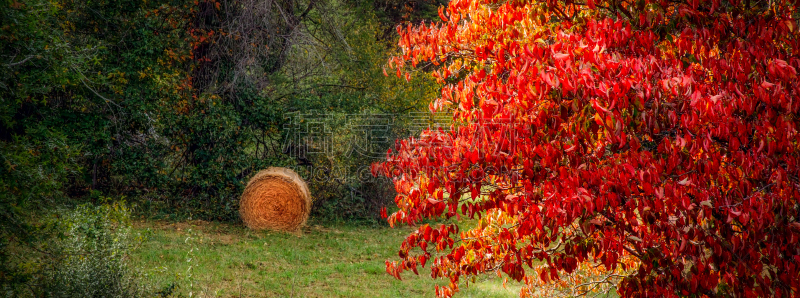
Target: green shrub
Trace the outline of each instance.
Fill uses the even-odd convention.
[[[39,272],[31,287],[34,296],[51,297],[133,297],[150,296],[150,290],[143,282],[141,272],[129,262],[129,255],[141,240],[141,236],[132,233],[128,209],[120,203],[98,206],[82,205],[73,210],[59,212],[44,220],[45,224],[54,228],[57,234],[44,245],[48,252],[39,261]]]

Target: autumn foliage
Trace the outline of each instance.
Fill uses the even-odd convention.
[[[373,171],[394,178],[399,209],[388,221],[419,226],[400,246],[399,260],[387,262],[387,272],[399,278],[402,272],[430,264],[432,277],[450,280],[450,285],[437,288],[437,296],[452,296],[471,276],[494,272],[525,283],[520,296],[578,295],[612,288],[625,297],[681,296],[800,297],[800,113],[798,1],[655,1],[649,0],[521,1],[454,0],[440,11],[441,23],[399,27],[401,55],[389,61],[389,72],[406,77],[426,66],[442,84],[441,97],[431,100],[431,112],[452,114],[452,129],[423,132],[419,137],[400,141],[384,163],[374,165]],[[461,232],[456,224],[419,225],[425,218],[478,218],[473,229]]]

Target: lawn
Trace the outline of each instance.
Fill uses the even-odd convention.
[[[446,285],[448,281],[431,279],[429,268],[420,270],[420,276],[405,274],[401,282],[385,273],[385,259],[397,259],[397,249],[403,239],[412,229],[407,227],[398,228],[337,225],[324,226],[313,224],[303,230],[302,235],[263,231],[252,231],[238,225],[194,221],[182,222],[141,221],[135,223],[135,229],[146,236],[145,240],[132,258],[134,263],[144,267],[149,279],[158,284],[160,289],[166,289],[175,284],[174,294],[195,297],[433,297],[435,284]],[[510,281],[505,288],[497,275],[487,275],[459,293],[459,297],[517,297],[520,285]]]

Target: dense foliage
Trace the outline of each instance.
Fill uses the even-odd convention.
[[[461,232],[455,224],[421,226],[400,245],[399,261],[387,262],[387,270],[392,276],[430,263],[433,277],[449,279],[450,285],[436,289],[440,296],[452,296],[466,277],[494,271],[526,284],[520,295],[577,295],[615,288],[624,297],[680,296],[793,297],[800,295],[800,140],[800,101],[797,71],[800,67],[797,1],[506,1],[454,0],[440,12],[442,22],[398,28],[403,54],[389,61],[399,76],[427,64],[439,65],[435,72],[442,86],[441,96],[430,103],[431,112],[450,113],[456,124],[448,131],[428,131],[421,136],[399,142],[387,162],[375,166],[375,171],[394,178],[400,210],[389,217],[389,222],[414,224],[430,217],[479,218],[476,228]]]
[[[130,255],[142,240],[141,235],[132,232],[129,211],[122,202],[96,206],[90,205],[81,205],[73,209],[58,208],[38,217],[37,238],[25,243],[13,242],[4,251],[18,252],[4,256],[3,262],[4,270],[2,274],[5,279],[0,287],[4,297],[137,297],[154,296],[154,289],[148,285],[141,268],[130,262]],[[8,280],[9,277],[23,280]]]
[[[112,162],[133,152],[142,131],[147,131],[149,120],[140,96],[143,90],[160,90],[161,83],[134,75],[150,67],[166,71],[172,68],[157,63],[160,53],[154,53],[154,45],[164,41],[145,28],[170,26],[144,17],[145,11],[165,8],[155,1],[149,4],[94,2],[5,1],[0,4],[0,101],[0,168],[0,214],[0,257],[3,268],[0,283],[9,284],[29,283],[37,271],[15,266],[13,258],[30,254],[26,248],[51,238],[51,231],[41,228],[40,217],[54,208],[68,203],[71,197],[90,195],[90,190],[110,189]]]
[[[289,149],[307,144],[287,142],[285,127],[299,115],[315,112],[334,119],[361,113],[393,114],[414,110],[429,92],[422,79],[406,84],[380,79],[380,61],[386,60],[389,47],[380,37],[382,25],[364,9],[335,1],[265,1],[96,1],[5,1],[2,6],[2,70],[0,77],[3,161],[4,189],[14,190],[3,199],[21,206],[21,200],[34,197],[95,198],[99,195],[125,195],[168,213],[181,210],[208,218],[233,219],[242,182],[255,170],[268,166],[290,166],[300,163]],[[40,166],[52,176],[38,176],[42,183],[24,182],[19,176],[35,179],[27,170]],[[44,183],[54,187],[35,196],[21,192],[34,191]]]
[[[41,243],[49,253],[36,260],[29,255],[27,259],[29,266],[33,265],[44,273],[38,279],[34,280],[29,288],[21,291],[34,297],[140,297],[153,296],[153,290],[147,286],[145,277],[137,266],[131,263],[130,254],[141,241],[141,235],[134,234],[131,229],[129,210],[121,203],[98,205],[81,205],[73,210],[61,211],[43,219],[46,225],[55,227],[53,238]]]

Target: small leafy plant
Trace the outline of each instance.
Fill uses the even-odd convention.
[[[81,205],[73,210],[58,212],[46,219],[46,224],[53,227],[58,233],[46,243],[46,251],[40,261],[40,274],[34,281],[35,285],[31,291],[34,296],[59,297],[136,297],[147,296],[150,290],[140,279],[141,273],[129,263],[129,255],[141,241],[141,235],[132,233],[128,209],[122,202],[97,206]]]

